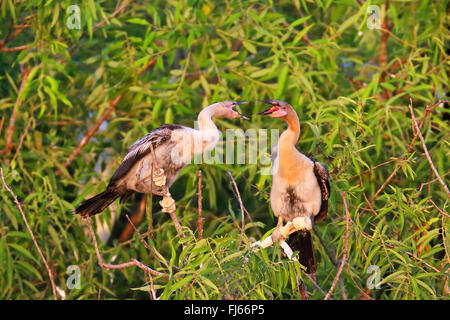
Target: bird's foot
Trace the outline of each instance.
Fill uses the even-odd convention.
[[[263,240],[261,241],[257,241],[251,244],[250,247],[253,251],[253,252],[257,252],[259,249],[260,248],[266,248],[272,246],[273,242],[272,235],[270,235]]]
[[[169,193],[168,193],[163,196],[163,200],[159,202],[162,208],[162,212],[172,213],[175,212],[176,208],[175,202],[174,200]]]
[[[291,248],[285,241],[281,241],[280,244],[281,247],[285,253],[289,260],[293,260],[296,261],[297,259],[297,257],[292,258],[294,253]]]
[[[259,247],[261,247],[261,241],[257,241],[255,242],[250,244],[250,249],[254,252],[255,252],[259,251]]]
[[[153,176],[152,177],[153,181],[156,186],[161,187],[165,186],[166,182],[166,177],[162,168],[158,168],[153,172]]]
[[[293,229],[294,230],[290,233],[300,230],[311,230],[312,228],[312,219],[309,217],[297,217],[292,220],[292,224],[291,229]]]

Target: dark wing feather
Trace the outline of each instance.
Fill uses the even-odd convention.
[[[120,166],[115,172],[112,177],[110,181],[109,186],[113,186],[116,181],[117,181],[127,174],[128,172],[136,163],[138,161],[151,152],[151,145],[155,151],[156,148],[170,140],[171,135],[172,131],[183,128],[183,126],[174,124],[163,124],[135,142],[128,150]]]
[[[327,169],[324,165],[319,162],[314,162],[314,173],[317,179],[322,195],[322,202],[321,207],[319,213],[315,216],[314,221],[316,223],[321,221],[327,216],[328,208],[328,201],[330,194],[329,174]]]

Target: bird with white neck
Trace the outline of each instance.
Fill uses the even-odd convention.
[[[119,197],[121,203],[127,201],[135,192],[162,196],[164,200],[160,201],[163,212],[168,212],[171,216],[179,233],[181,233],[181,227],[175,215],[175,202],[171,196],[169,190],[181,171],[188,165],[194,156],[213,149],[219,140],[220,132],[213,121],[213,117],[224,117],[229,119],[242,118],[248,120],[245,116],[234,110],[236,106],[247,102],[224,101],[207,106],[198,114],[198,129],[191,128],[175,124],[163,124],[135,142],[128,150],[121,164],[113,175],[105,191],[83,202],[75,209],[74,213],[86,217],[98,214],[104,210]]]

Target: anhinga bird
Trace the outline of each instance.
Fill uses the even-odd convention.
[[[169,212],[177,227],[175,212],[175,202],[169,193],[169,189],[181,171],[192,159],[195,155],[213,149],[219,140],[219,131],[211,118],[216,117],[225,117],[230,119],[239,118],[248,119],[232,108],[245,102],[224,101],[216,103],[204,108],[198,115],[198,124],[199,130],[175,124],[163,124],[135,142],[128,150],[121,164],[113,175],[105,191],[83,202],[75,209],[74,213],[86,217],[100,213],[118,198],[123,203],[135,192],[164,196],[160,204],[164,212]]]
[[[266,115],[275,118],[281,118],[288,124],[288,128],[281,135],[277,146],[272,149],[273,173],[272,187],[270,196],[271,206],[275,215],[278,219],[278,227],[265,241],[255,243],[266,248],[279,239],[286,252],[284,239],[288,237],[287,243],[292,250],[299,251],[299,262],[306,267],[308,273],[316,273],[316,262],[313,250],[310,231],[313,225],[326,217],[328,209],[328,201],[330,193],[328,170],[323,164],[312,160],[297,150],[295,146],[300,136],[300,126],[298,117],[291,105],[285,102],[276,100],[259,100],[271,104],[271,108],[260,113],[257,115]],[[284,221],[288,223],[283,227]]]

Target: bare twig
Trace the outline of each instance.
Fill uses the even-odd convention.
[[[262,238],[262,235],[255,224],[250,214],[243,204],[244,213],[245,212],[251,223],[255,229],[257,234],[258,234],[259,238]],[[236,198],[238,198],[237,193],[240,193],[239,192],[238,188],[236,193],[233,188],[233,194],[234,194]],[[257,186],[250,184],[250,185],[259,190]],[[228,172],[232,179],[234,179],[233,178],[230,172]]]
[[[300,280],[300,279],[297,275],[297,280],[299,283],[300,299],[303,300],[308,300],[308,297],[307,290],[306,286],[304,282]]]
[[[103,259],[99,250],[95,234],[91,222],[90,217],[86,217],[85,220],[88,226],[88,229],[92,239],[94,245],[99,266],[103,268],[110,269],[122,269],[127,268],[132,266],[136,266],[149,273],[156,276],[163,276],[167,278],[169,277],[163,273],[159,272],[148,267],[137,260],[133,258],[128,262],[120,264],[110,264],[104,263]]]
[[[346,264],[347,260],[348,241],[349,235],[349,228],[350,216],[347,203],[346,196],[345,192],[341,192],[341,196],[343,200],[345,211],[345,231],[344,240],[343,257],[340,266],[332,284],[332,285],[324,299],[324,300],[328,300],[330,297],[338,281],[345,264]]]
[[[147,273],[148,277],[149,277],[150,289],[149,293],[150,297],[150,299],[155,300],[157,300],[155,288],[154,287],[152,275],[149,273]]]
[[[202,207],[202,171],[200,170],[198,170],[198,194],[197,192],[198,200],[198,218],[197,222],[198,226],[198,238],[201,239],[203,238],[203,226]]]
[[[386,68],[387,56],[387,44],[389,36],[389,33],[383,30],[389,30],[388,19],[389,0],[386,1],[383,18],[381,22],[381,26],[382,30],[381,34],[379,51],[379,63],[381,71],[380,79],[380,83],[385,81],[386,76],[387,72]],[[386,99],[390,98],[391,95],[390,91],[383,87],[383,92]]]
[[[0,48],[1,51],[6,52],[12,52],[21,51],[27,49],[32,45],[29,44],[25,44],[27,45],[16,46],[18,47],[6,48]]]
[[[450,192],[447,186],[442,179],[439,174],[433,163],[430,155],[426,146],[425,141],[421,133],[421,131],[416,119],[414,115],[414,111],[412,105],[412,100],[410,97],[410,103],[408,107],[409,107],[411,113],[411,117],[413,124],[414,129],[421,140],[422,146],[431,168],[433,171],[436,177],[441,184],[445,190],[447,194],[447,197],[450,198]]]
[[[108,20],[112,19],[120,13],[129,3],[129,1],[124,1],[119,7],[119,2],[117,2],[115,11],[108,17]],[[94,31],[99,28],[106,24],[107,22],[110,23],[106,20],[103,20],[92,27],[92,31]]]
[[[3,51],[7,51],[8,49],[9,48],[4,48],[5,45],[19,35],[23,30],[24,29],[30,26],[29,24],[25,24],[21,25],[14,25],[10,26],[7,36],[2,40],[0,40],[0,50]],[[12,28],[13,28],[17,29],[15,31],[11,33]],[[30,17],[29,15],[26,19]]]
[[[423,183],[422,182],[419,188],[419,192],[421,192],[424,186],[428,185],[428,186],[433,183],[439,180],[436,178],[433,179],[427,182]],[[448,176],[446,175],[450,174],[450,171],[449,171],[442,175],[442,177]]]
[[[2,181],[4,186],[10,193],[13,197],[14,201],[20,212],[25,223],[27,229],[38,252],[40,256],[43,261],[48,273],[52,288],[54,299],[57,300],[56,289],[55,283],[54,280],[54,276],[41,250],[28,223],[28,221],[16,196],[13,191],[9,188],[4,179],[3,172],[3,168],[0,168],[0,170]]]
[[[390,176],[386,179],[385,183],[381,186],[371,198],[370,201],[372,203],[386,186],[387,186],[398,171],[400,169],[401,165],[402,164],[398,163],[397,164]],[[437,102],[437,103],[430,107],[426,107],[424,114],[418,126],[420,130],[422,128],[426,118],[434,109],[436,107],[445,101],[441,100]],[[407,153],[408,154],[412,152],[414,145],[420,131],[415,130],[416,132],[414,133],[413,138],[408,148]],[[403,160],[407,159],[407,155],[406,155],[402,157],[402,161]],[[365,206],[364,210],[368,209],[368,205]]]
[[[349,265],[347,263],[347,272],[351,279],[354,284],[358,290],[364,298],[364,300],[375,300],[372,297],[359,287],[355,280],[354,279],[351,273]]]
[[[235,190],[237,196],[241,211],[241,235],[238,247],[238,251],[239,250],[242,243],[243,235],[244,237],[245,225],[245,213],[244,208],[240,194],[236,183],[230,171],[228,171],[228,175],[229,175]]]
[[[166,265],[170,264],[169,263],[168,261],[164,259],[161,259],[161,257],[162,256],[158,255],[154,249],[150,247],[145,239],[145,235],[142,235],[137,229],[135,225],[132,220],[132,218],[131,220],[127,214],[126,217],[134,230],[138,235],[141,241],[144,245],[146,249],[147,249],[153,254],[156,259],[159,259],[163,260]],[[173,268],[177,270],[180,270],[178,269],[180,268],[175,265],[173,265]]]
[[[440,213],[448,218],[450,218],[450,215],[448,214],[437,206],[434,202],[433,200],[429,199],[428,198],[428,202],[430,202]]]
[[[5,119],[3,116],[0,122],[0,135],[1,133],[3,128],[4,120]]]
[[[307,273],[303,271],[303,273],[313,284],[324,296],[326,295],[325,291],[318,285],[316,281],[312,276]]]
[[[13,157],[11,162],[13,162],[16,158],[23,144],[24,139],[28,132],[31,122],[33,118],[30,117],[30,118],[27,123],[25,130],[22,136],[21,137],[19,144]]]
[[[146,249],[151,250],[151,249],[145,239],[140,233],[137,229],[133,222],[132,221],[129,217],[127,213],[126,215],[125,215],[130,224],[134,230],[138,235],[141,241],[144,245]]]
[[[22,72],[22,80],[21,84],[11,115],[9,123],[9,126],[6,132],[6,138],[5,149],[1,151],[0,150],[0,155],[8,155],[11,153],[12,145],[12,139],[14,131],[15,123],[17,115],[17,111],[18,107],[21,103],[21,95],[25,87],[31,68],[27,69]]]

